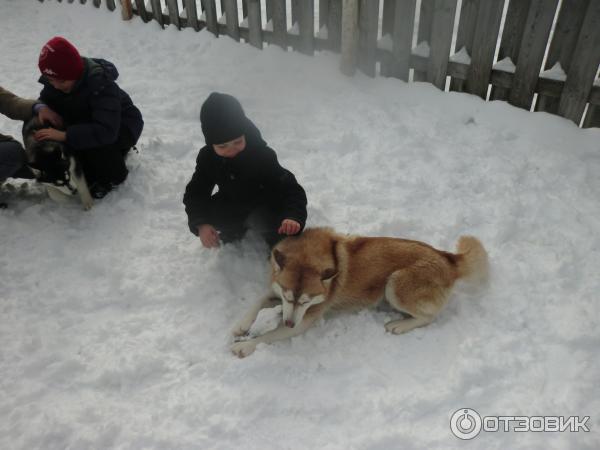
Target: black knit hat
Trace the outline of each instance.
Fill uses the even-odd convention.
[[[230,95],[214,92],[212,92],[202,105],[200,115],[201,126],[205,139],[206,145],[220,144],[231,141],[245,134],[248,129],[248,120],[239,101]]]

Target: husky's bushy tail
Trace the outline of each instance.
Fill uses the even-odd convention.
[[[457,253],[458,259],[457,264],[458,278],[464,278],[470,281],[486,282],[488,278],[489,266],[487,253],[480,241],[476,238],[472,236],[461,236],[458,241],[457,246]]]

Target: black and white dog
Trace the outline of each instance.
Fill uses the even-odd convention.
[[[51,140],[37,141],[34,137],[35,132],[45,126],[39,122],[37,116],[23,124],[23,140],[29,166],[38,181],[46,186],[49,195],[53,200],[61,202],[70,196],[78,195],[84,208],[88,211],[93,205],[93,199],[91,195],[80,163],[67,146],[60,142]]]

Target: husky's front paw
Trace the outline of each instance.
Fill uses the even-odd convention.
[[[247,319],[242,319],[234,326],[231,332],[233,336],[238,337],[246,335],[250,329],[253,323],[253,321],[245,320]]]
[[[93,204],[93,199],[90,198],[89,201],[82,201],[83,206],[84,210],[88,211],[92,208]]]
[[[232,345],[231,348],[232,353],[241,358],[247,357],[255,351],[256,347],[256,342],[252,340],[247,340],[249,341],[244,341],[238,342]]]

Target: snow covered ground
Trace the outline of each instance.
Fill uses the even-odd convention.
[[[126,183],[86,213],[76,204],[56,205],[35,185],[8,198],[12,207],[0,212],[0,449],[437,449],[458,448],[599,449],[600,387],[600,302],[600,130],[582,130],[566,120],[543,113],[529,113],[500,102],[487,103],[469,95],[441,93],[428,84],[407,84],[394,79],[345,78],[338,73],[338,56],[325,52],[310,58],[268,47],[263,51],[203,32],[162,30],[155,24],[121,21],[119,14],[77,3],[0,0],[2,86],[22,96],[37,96],[37,56],[45,40],[63,34],[85,54],[113,60],[121,72],[120,83],[142,110],[146,125]],[[328,225],[345,232],[413,238],[450,251],[461,233],[478,235],[491,255],[491,285],[477,292],[458,284],[448,307],[434,324],[399,337],[386,334],[382,325],[392,314],[375,310],[331,317],[299,338],[259,348],[247,360],[231,356],[229,329],[264,288],[267,277],[265,246],[251,240],[209,252],[187,229],[181,197],[203,139],[198,118],[200,104],[213,89],[236,95],[281,159],[306,188],[309,200],[309,225]],[[459,440],[450,431],[450,416],[465,406],[484,416],[590,416],[587,433],[483,432],[472,441]],[[0,130],[19,136],[19,124],[1,116]],[[262,313],[260,327],[272,326],[276,313]]]

